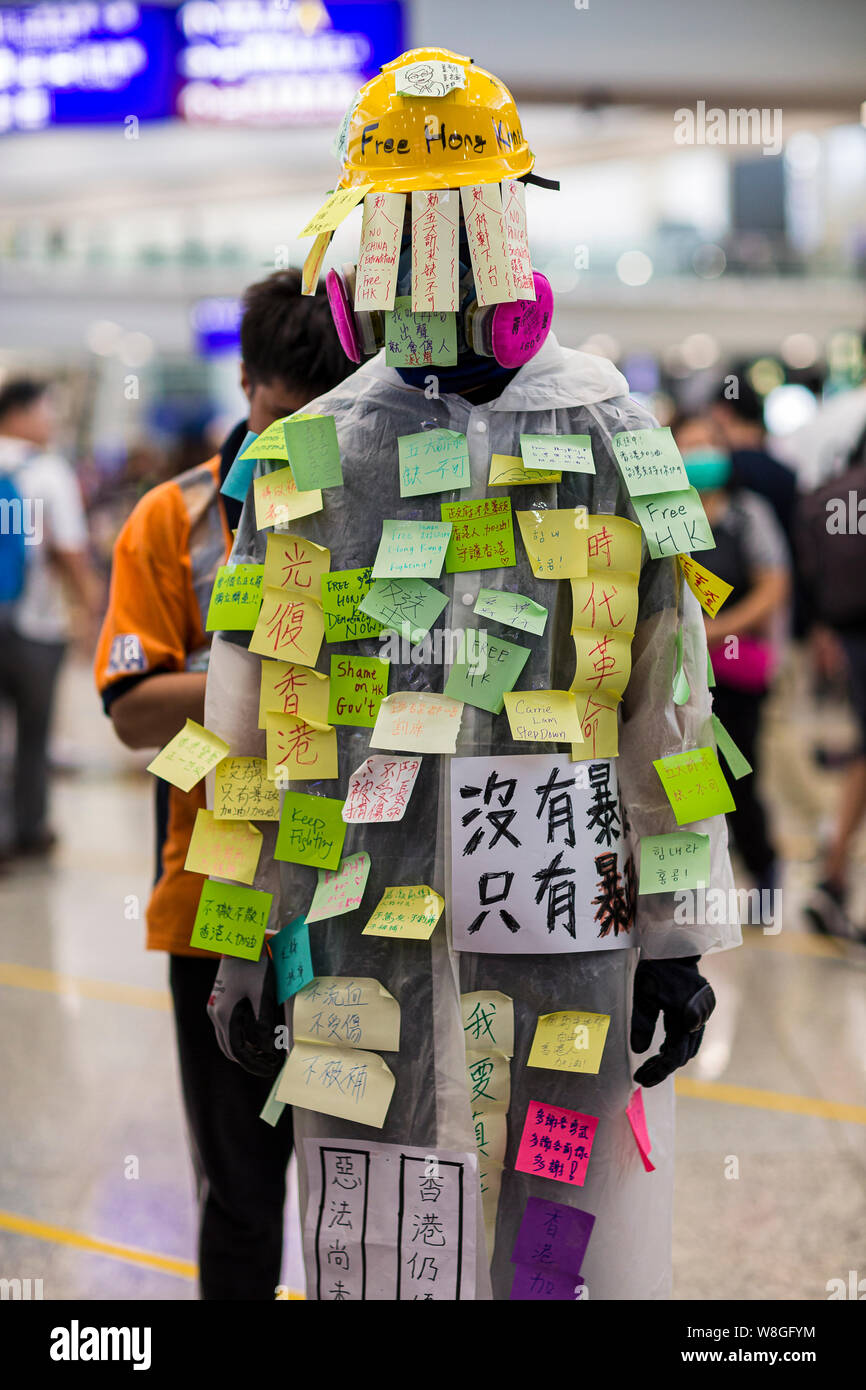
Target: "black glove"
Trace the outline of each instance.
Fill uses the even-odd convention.
[[[261,1077],[274,1077],[285,1059],[276,1042],[276,1028],[284,1022],[282,1006],[277,1003],[275,971],[270,953],[266,945],[259,960],[253,961],[231,956],[222,958],[207,1006],[208,1014],[215,1029],[218,1044],[226,1057],[238,1063],[248,1072]]]
[[[715,1007],[716,1000],[711,986],[700,974],[697,967],[700,956],[640,961],[635,972],[631,1029],[631,1049],[638,1053],[645,1052],[651,1044],[659,1012],[663,1013],[665,1036],[660,1052],[643,1063],[635,1073],[634,1080],[646,1088],[662,1082],[671,1072],[687,1063],[698,1051],[706,1023]]]

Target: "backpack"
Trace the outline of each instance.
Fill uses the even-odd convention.
[[[866,630],[866,463],[858,463],[800,501],[797,530],[800,565],[805,582],[806,599],[818,620],[835,630]]]
[[[26,544],[23,530],[22,497],[11,474],[0,473],[0,603],[8,604],[16,601],[21,595],[24,585],[26,570]]]

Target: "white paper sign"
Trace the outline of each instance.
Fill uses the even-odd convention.
[[[357,263],[354,307],[356,311],[393,310],[396,291],[398,264],[406,201],[405,193],[370,192],[365,198],[359,254]]]
[[[458,307],[459,252],[459,203],[457,190],[413,190],[412,195],[412,310],[418,312],[455,312]]]
[[[501,184],[505,239],[516,296],[521,299],[536,300],[536,294],[531,267],[527,231],[527,222],[524,184],[517,179],[504,179]]]
[[[636,895],[634,873],[624,840],[615,764],[611,761],[571,762],[567,754],[456,758],[451,763],[451,917],[454,949],[482,953],[511,954],[554,954],[630,947]]]

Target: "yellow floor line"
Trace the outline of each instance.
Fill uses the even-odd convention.
[[[717,1082],[695,1080],[685,1077],[678,1077],[675,1083],[676,1094],[681,1097],[693,1098],[778,1112],[783,1112],[835,1120],[848,1123],[866,1125],[866,1106],[857,1105]]]
[[[0,961],[0,985],[43,991],[74,998],[89,998],[153,1009],[165,1012],[170,1011],[171,1004],[168,992],[164,990],[73,976],[42,969]]]
[[[195,1279],[197,1275],[197,1266],[191,1262],[88,1236],[82,1233],[25,1218],[9,1212],[0,1211],[0,1229],[90,1252],[104,1255],[131,1263],[145,1266],[189,1280]]]

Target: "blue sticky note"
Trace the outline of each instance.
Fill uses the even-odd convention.
[[[314,978],[310,947],[309,932],[304,916],[299,916],[281,930],[269,943],[276,971],[278,1003],[283,1003]]]
[[[257,433],[248,431],[229,470],[225,480],[220,489],[221,493],[240,502],[244,502],[252,480],[256,462],[256,458],[250,458],[242,461],[242,456],[258,437]]]

